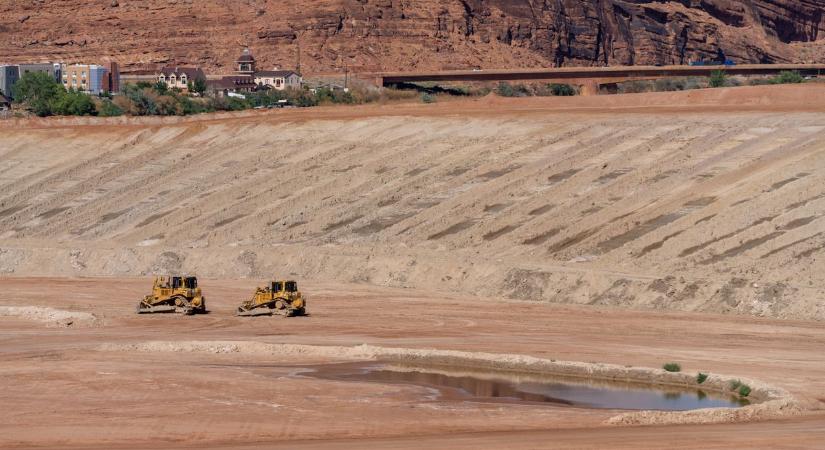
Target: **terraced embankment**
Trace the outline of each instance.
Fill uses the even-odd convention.
[[[825,319],[822,254],[825,244],[822,210],[825,205],[825,113],[770,111],[771,102],[789,95],[823,97],[821,86],[806,86],[774,91],[744,88],[756,110],[731,113],[723,104],[681,112],[645,109],[656,96],[629,97],[627,109],[565,112],[542,103],[495,102],[352,110],[319,110],[320,120],[303,111],[216,120],[160,124],[76,125],[63,121],[4,129],[0,139],[0,273],[26,275],[129,275],[184,270],[203,276],[269,278],[272,274],[445,290],[557,302],[753,314],[780,317]],[[674,102],[695,98],[696,92],[673,95]],[[578,106],[587,107],[593,100],[580,98]]]

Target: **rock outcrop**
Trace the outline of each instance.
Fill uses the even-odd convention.
[[[421,0],[340,0],[318,1],[278,0],[93,0],[81,2],[62,0],[20,0],[0,5],[0,59],[12,62],[39,60],[91,61],[102,59],[118,60],[127,71],[173,63],[200,65],[209,70],[228,72],[241,48],[249,45],[264,66],[294,67],[299,64],[305,72],[360,71],[412,69],[446,69],[476,67],[534,67],[558,65],[678,64],[702,58],[728,57],[739,62],[774,62],[822,60],[823,0]]]

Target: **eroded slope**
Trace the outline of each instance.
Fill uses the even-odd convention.
[[[825,247],[823,169],[824,116],[820,114],[735,113],[598,115],[541,113],[475,117],[379,117],[291,122],[286,118],[200,122],[162,126],[88,126],[9,130],[0,139],[0,270],[7,274],[128,275],[170,270],[193,270],[202,276],[244,276],[268,278],[273,274],[452,290],[548,301],[711,311],[732,311],[783,317],[823,317],[821,255]]]

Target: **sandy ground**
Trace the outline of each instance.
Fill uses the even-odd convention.
[[[810,446],[823,436],[825,388],[825,330],[817,323],[677,313],[628,312],[594,307],[562,306],[443,295],[428,292],[348,285],[306,283],[312,316],[301,318],[237,318],[230,314],[254,282],[247,280],[202,280],[212,313],[204,316],[134,315],[133,303],[149,285],[146,279],[19,279],[0,280],[0,306],[30,305],[98,315],[101,326],[57,328],[26,318],[0,317],[0,400],[5,407],[0,425],[0,447],[129,448],[266,448],[277,442],[285,448],[416,448],[422,435],[437,448],[548,448],[582,447],[659,448],[666,442],[676,447],[713,446],[796,448]],[[666,361],[679,361],[687,374],[700,371],[754,379],[789,390],[803,407],[800,414],[756,423],[646,427],[608,425],[604,422],[622,412],[562,407],[474,403],[434,400],[428,390],[411,386],[331,381],[290,376],[291,366],[343,359],[295,352],[270,355],[256,352],[188,351],[133,351],[150,340],[181,344],[218,341],[353,347],[364,344],[382,347],[454,350],[658,368]]]

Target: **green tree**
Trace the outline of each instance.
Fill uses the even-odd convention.
[[[94,115],[97,113],[95,105],[90,96],[84,93],[72,89],[64,93],[53,101],[51,105],[52,113],[59,115],[73,115],[77,116]]]
[[[715,70],[711,72],[709,83],[711,85],[709,86],[714,88],[723,87],[727,84],[727,75],[724,70]]]
[[[65,88],[56,82],[54,78],[48,74],[40,72],[30,72],[23,75],[15,84],[12,90],[15,102],[24,104],[26,107],[37,115],[42,117],[52,115],[52,105],[66,94]]]
[[[153,88],[158,94],[163,95],[167,93],[169,89],[168,90],[168,86],[165,82],[159,81],[158,82],[154,84]]]
[[[206,91],[207,89],[207,84],[205,79],[201,78],[196,78],[193,84],[191,91],[197,93],[202,96]]]

